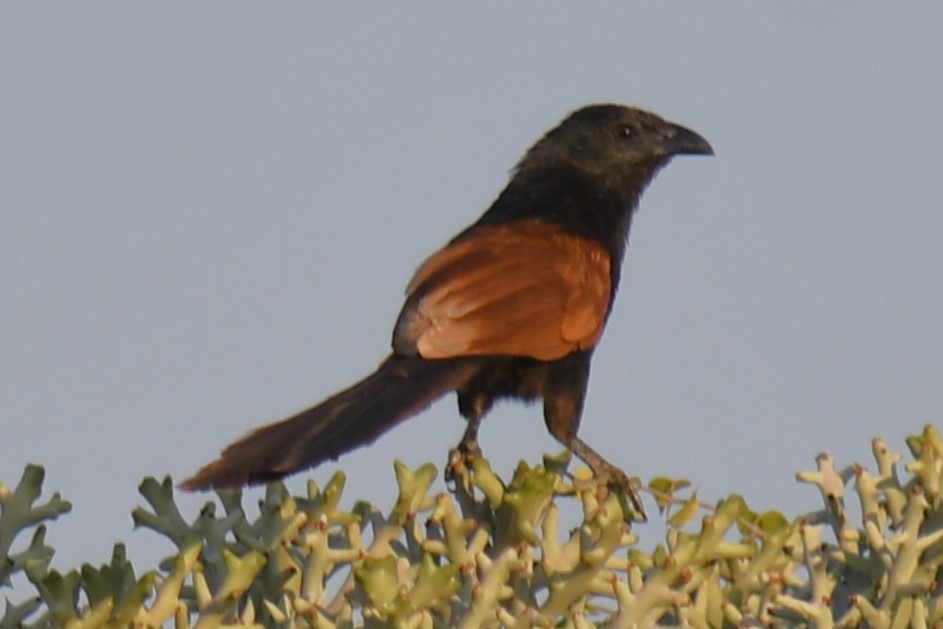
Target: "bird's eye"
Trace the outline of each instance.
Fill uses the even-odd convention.
[[[629,123],[620,123],[615,130],[615,136],[617,141],[622,142],[632,141],[639,133],[639,130],[637,126]]]

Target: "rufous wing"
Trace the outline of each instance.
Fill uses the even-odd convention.
[[[478,227],[435,253],[419,268],[407,290],[408,298],[395,328],[393,344],[397,353],[435,359],[474,355],[499,355],[526,356],[541,360],[554,360],[577,350],[592,347],[598,342],[604,327],[611,294],[610,258],[604,246],[592,240],[570,234],[559,227],[532,219]]]

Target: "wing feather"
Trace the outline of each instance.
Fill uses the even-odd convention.
[[[610,259],[603,244],[567,233],[558,227],[535,220],[523,220],[480,227],[450,244],[429,258],[418,270],[407,290],[408,298],[394,331],[394,350],[404,354],[417,354],[429,359],[474,355],[502,355],[527,356],[542,360],[554,360],[575,351],[594,346],[602,334],[611,296]]]

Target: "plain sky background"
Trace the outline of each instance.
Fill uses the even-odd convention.
[[[75,509],[49,528],[59,570],[108,561],[114,541],[126,540],[141,572],[173,549],[153,532],[131,532],[138,483],[147,475],[181,480],[246,431],[310,405],[369,372],[386,354],[404,288],[416,265],[490,205],[525,148],[573,108],[601,100],[636,104],[699,131],[714,144],[716,158],[678,158],[651,184],[635,220],[619,298],[596,360],[581,435],[632,475],[690,477],[709,501],[737,491],[756,509],[778,508],[793,516],[820,506],[817,492],[793,480],[823,450],[844,466],[856,460],[871,466],[870,439],[881,435],[896,449],[925,423],[943,420],[943,248],[943,3],[510,3],[374,5],[296,3],[2,3],[0,11],[0,481],[13,486],[28,461],[47,467],[46,494],[59,490]],[[375,443],[312,473],[323,484],[339,466],[348,473],[347,504],[366,497],[389,509],[394,497],[393,460],[441,465],[464,429],[451,397]],[[539,408],[501,406],[482,426],[483,450],[502,474],[560,448],[546,433]],[[180,497],[186,517],[195,517],[205,495]]]

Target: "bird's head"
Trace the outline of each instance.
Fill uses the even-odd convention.
[[[525,170],[529,168],[566,163],[615,183],[624,180],[637,180],[641,174],[646,179],[674,156],[682,154],[713,154],[713,149],[707,141],[694,131],[665,120],[652,113],[634,108],[611,104],[599,104],[584,107],[572,113],[534,145],[521,162],[517,170]]]

